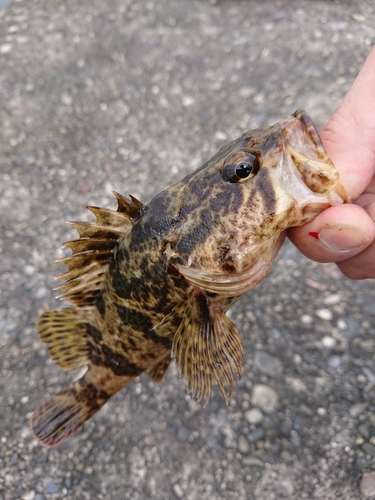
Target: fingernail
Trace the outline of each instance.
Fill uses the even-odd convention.
[[[319,233],[319,241],[330,250],[342,253],[349,252],[367,246],[370,240],[366,234],[356,228],[348,226],[327,225]]]

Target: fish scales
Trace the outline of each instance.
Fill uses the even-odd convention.
[[[30,423],[35,436],[46,446],[55,446],[75,432],[114,394],[144,372],[157,382],[161,382],[173,357],[194,401],[208,403],[215,383],[227,402],[237,377],[241,379],[243,352],[241,335],[226,314],[230,306],[267,275],[289,228],[311,220],[327,207],[349,201],[337,172],[326,154],[312,121],[304,111],[298,110],[293,115],[272,126],[251,131],[220,149],[209,161],[145,205],[134,198],[114,193],[118,205],[117,210],[88,206],[96,218],[96,222],[72,222],[81,238],[65,244],[73,253],[62,261],[69,270],[60,277],[66,281],[58,288],[63,291],[61,298],[69,303],[69,307],[43,313],[38,319],[37,326],[41,341],[47,343],[50,356],[61,367],[68,370],[84,366],[89,367],[82,378],[46,400],[33,414]]]

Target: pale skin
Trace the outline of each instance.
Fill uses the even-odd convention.
[[[335,262],[345,276],[354,279],[375,278],[375,46],[371,51],[362,69],[342,102],[320,134],[324,147],[340,174],[341,180],[353,203],[332,207],[323,212],[313,221],[301,227],[291,229],[288,234],[293,243],[310,259],[320,262]]]

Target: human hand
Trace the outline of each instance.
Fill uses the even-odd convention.
[[[370,53],[356,80],[342,102],[320,134],[323,143],[328,155],[340,173],[340,179],[354,203],[331,207],[324,211],[313,221],[301,227],[293,228],[288,233],[289,238],[308,258],[320,262],[335,262],[344,274],[351,279],[375,278],[375,46]]]

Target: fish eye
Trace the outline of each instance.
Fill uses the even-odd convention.
[[[258,172],[260,168],[260,163],[258,158],[255,154],[248,152],[243,151],[227,159],[223,167],[222,174],[223,179],[231,183],[239,183],[244,181],[250,178],[255,176]]]

